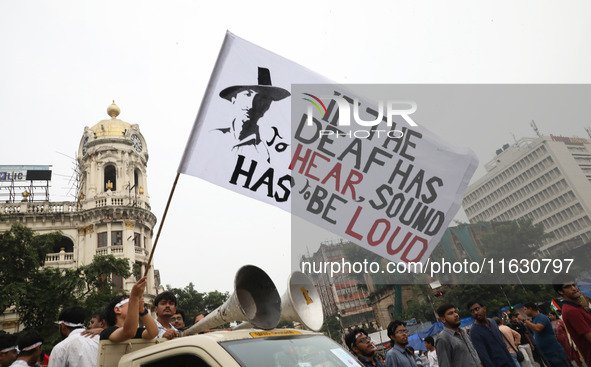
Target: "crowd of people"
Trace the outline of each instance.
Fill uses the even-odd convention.
[[[357,328],[349,332],[345,337],[345,344],[365,367],[473,367],[556,367],[591,366],[591,311],[586,297],[582,295],[573,281],[554,284],[554,289],[564,299],[561,314],[552,311],[547,315],[541,312],[535,303],[529,302],[524,304],[523,314],[518,312],[506,313],[491,318],[487,317],[487,307],[482,301],[476,300],[470,302],[465,306],[475,321],[469,328],[460,327],[461,321],[456,306],[452,304],[444,304],[438,307],[437,312],[439,319],[443,324],[443,330],[434,336],[429,336],[424,339],[426,354],[419,351],[417,355],[413,348],[408,345],[409,335],[405,323],[399,320],[392,321],[387,328],[387,334],[390,339],[390,349],[382,356],[365,330]]]
[[[555,290],[564,300],[561,314],[551,311],[548,316],[541,312],[535,303],[525,303],[523,309],[526,317],[521,313],[505,313],[489,319],[485,303],[476,299],[465,306],[475,320],[470,328],[462,328],[457,308],[452,304],[443,304],[436,310],[444,329],[437,335],[425,337],[424,341],[426,353],[414,351],[408,344],[409,334],[404,322],[397,320],[390,323],[387,329],[391,347],[383,357],[364,329],[354,329],[345,336],[346,345],[365,367],[381,367],[472,367],[556,367],[591,366],[591,310],[574,282],[570,281],[553,285]],[[93,367],[97,364],[99,340],[122,342],[132,338],[152,339],[157,337],[171,339],[181,336],[186,329],[184,312],[176,308],[177,300],[172,292],[164,292],[157,295],[153,303],[156,319],[152,317],[145,305],[143,297],[147,279],[143,277],[134,284],[129,295],[115,296],[107,306],[93,313],[88,328],[84,328],[86,311],[80,306],[65,307],[60,313],[56,322],[63,340],[54,347],[48,357],[42,350],[43,339],[37,331],[31,329],[23,331],[19,335],[7,334],[0,335],[0,367],[37,366],[59,367],[64,366]],[[195,318],[196,323],[205,316],[200,312]]]
[[[29,329],[17,334],[0,334],[0,367],[33,366],[66,367],[95,367],[97,364],[99,340],[107,340],[120,342],[135,338],[152,339],[157,337],[171,339],[181,336],[186,327],[184,311],[176,308],[177,301],[174,294],[167,291],[157,295],[153,303],[156,319],[152,317],[145,305],[143,296],[146,284],[146,277],[142,277],[133,286],[129,295],[115,296],[108,305],[94,312],[91,317],[88,328],[85,327],[86,310],[76,305],[66,307],[60,312],[56,323],[63,340],[54,346],[49,356],[45,355],[42,349],[43,339],[37,330]],[[200,312],[195,318],[195,323],[205,316]]]

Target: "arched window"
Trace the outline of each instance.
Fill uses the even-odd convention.
[[[105,167],[104,172],[104,183],[103,187],[104,191],[107,191],[110,187],[111,191],[117,191],[116,178],[116,170],[115,166],[111,165],[109,165]]]
[[[135,193],[136,195],[140,193],[141,181],[140,183],[141,174],[139,170],[140,169],[135,169],[134,172],[134,177]]]
[[[62,236],[60,241],[59,242],[54,244],[52,251],[53,253],[57,253],[61,251],[61,248],[64,248],[65,253],[69,253],[73,252],[73,248],[74,246],[73,242],[70,238],[63,236]]]

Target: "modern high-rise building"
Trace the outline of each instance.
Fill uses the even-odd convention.
[[[49,200],[49,183],[52,177],[48,166],[0,166],[0,213],[4,220],[0,222],[0,232],[6,231],[15,223],[19,223],[41,234],[58,231],[62,233],[62,242],[46,255],[45,266],[60,268],[74,268],[91,263],[95,255],[111,254],[118,258],[128,258],[131,265],[146,263],[152,247],[153,229],[156,223],[156,217],[151,211],[148,190],[147,170],[148,148],[137,124],[131,124],[118,119],[121,110],[113,103],[107,110],[109,118],[84,129],[78,148],[77,161],[78,173],[75,200],[66,202],[53,202]],[[151,268],[148,274],[148,282],[144,301],[151,303],[159,285],[158,274]],[[17,314],[0,314],[0,330],[15,332],[18,325]],[[133,276],[127,279],[113,279],[120,289],[130,290],[136,280]]]
[[[526,218],[532,218],[534,224],[542,223],[546,233],[551,235],[542,245],[539,250],[542,254],[554,255],[560,252],[561,244],[578,246],[591,242],[591,142],[583,138],[573,138],[551,135],[534,138],[524,138],[511,145],[507,144],[497,151],[496,157],[485,165],[487,173],[481,178],[469,186],[463,201],[463,207],[470,222],[500,222]]]

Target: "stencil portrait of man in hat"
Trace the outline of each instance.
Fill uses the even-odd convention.
[[[267,146],[262,140],[259,121],[269,109],[272,103],[282,100],[291,95],[290,92],[282,88],[271,85],[270,71],[266,68],[258,67],[258,85],[237,85],[228,87],[222,90],[219,94],[220,97],[234,104],[236,116],[228,127],[219,128],[214,130],[231,135],[234,139],[234,144],[231,149],[239,151],[248,147],[253,148],[258,152],[265,152],[267,156],[267,160],[270,161]]]

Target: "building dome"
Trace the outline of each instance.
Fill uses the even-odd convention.
[[[131,124],[120,120],[116,118],[120,114],[120,109],[114,102],[107,108],[107,112],[111,119],[107,120],[103,120],[94,125],[91,129],[94,133],[96,137],[107,136],[124,136],[127,129],[131,128]]]

